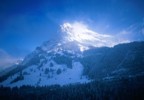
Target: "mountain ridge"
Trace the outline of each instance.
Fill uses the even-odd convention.
[[[81,68],[77,77],[77,82],[89,82],[93,80],[100,79],[107,79],[114,78],[127,77],[134,76],[138,74],[143,73],[144,67],[143,68],[144,62],[144,43],[143,41],[135,42],[129,43],[119,44],[113,47],[103,47],[95,48],[97,47],[92,47],[89,49],[82,52],[81,51],[77,49],[73,51],[73,50],[69,49],[70,45],[69,46],[68,44],[68,49],[66,49],[65,45],[56,42],[55,44],[51,44],[51,47],[49,44],[52,42],[45,42],[44,45],[37,47],[32,53],[25,57],[25,59],[13,70],[6,75],[0,78],[1,80],[1,84],[3,85],[7,84],[4,82],[6,81],[11,77],[17,73],[17,77],[13,78],[12,77],[11,83],[9,80],[8,86],[11,86],[16,83],[28,78],[24,78],[27,76],[33,72],[29,71],[25,72],[24,70],[27,69],[31,70],[29,66],[36,66],[32,69],[35,70],[40,71],[42,74],[39,73],[39,76],[36,77],[41,77],[41,75],[48,75],[50,74],[52,76],[51,79],[54,77],[58,77],[62,75],[65,75],[59,79],[56,80],[65,80],[62,78],[67,74],[63,74],[68,72],[74,75],[78,68],[74,67],[76,66],[80,66]],[[69,77],[71,78],[67,78],[66,77],[67,81],[72,81],[71,80],[76,78],[73,77]],[[40,78],[34,85],[38,86],[38,83],[42,82]],[[67,71],[65,71],[61,68],[65,68]],[[54,83],[51,84],[58,84],[58,82]],[[66,82],[70,85],[71,82]],[[53,68],[49,67],[53,65]],[[46,68],[43,67],[46,66]],[[74,47],[73,45],[72,48]],[[45,84],[46,85],[49,83]]]

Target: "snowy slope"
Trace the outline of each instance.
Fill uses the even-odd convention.
[[[23,85],[40,86],[52,85],[56,84],[63,85],[75,83],[82,83],[89,82],[89,80],[84,76],[82,76],[83,67],[80,62],[73,62],[72,65],[73,66],[72,69],[67,67],[66,65],[59,65],[54,62],[55,61],[51,61],[49,62],[42,67],[43,68],[38,69],[37,66],[31,66],[23,70],[22,73],[24,77],[24,79],[22,80],[16,81],[18,82],[10,83],[15,79],[21,74],[19,72],[14,75],[10,77],[5,81],[1,83],[1,85],[6,86],[8,86],[13,87],[18,86],[18,87]],[[49,66],[50,64],[51,63],[55,64],[53,66]],[[46,70],[49,70],[49,72],[46,72]],[[59,74],[58,71],[58,70],[60,70]]]

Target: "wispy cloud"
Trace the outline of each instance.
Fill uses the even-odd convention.
[[[143,23],[137,23],[133,24],[119,32],[117,35],[117,36],[126,38],[132,41],[136,41],[143,40],[144,38],[144,27]]]
[[[86,25],[80,22],[68,23],[69,22],[65,23],[62,25],[61,26],[62,31],[66,33],[65,40],[70,41],[75,41],[81,45],[86,46],[90,46],[99,47],[106,46],[111,47],[117,44],[122,43],[128,42],[130,41],[121,37],[116,36],[118,35],[113,36],[115,35],[101,34],[96,32],[92,30]],[[123,34],[127,34],[127,32],[123,32]]]
[[[10,55],[5,51],[1,49],[0,50],[0,71],[11,66],[12,65],[17,61],[17,58],[13,57]]]

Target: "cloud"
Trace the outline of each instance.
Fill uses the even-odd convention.
[[[0,71],[11,66],[12,65],[17,61],[17,58],[13,57],[10,55],[5,51],[1,49],[0,50]]]
[[[121,37],[126,38],[132,41],[139,41],[144,40],[143,35],[144,37],[144,30],[143,23],[134,23],[136,24],[132,24],[118,33],[117,36]]]
[[[61,29],[65,34],[66,32],[65,40],[68,41],[74,41],[78,43],[79,45],[88,46],[100,47],[105,46],[111,47],[117,44],[122,43],[128,42],[130,41],[123,38],[120,38],[116,35],[114,36],[106,34],[101,34],[94,31],[90,29],[87,25],[80,22],[68,23],[69,22],[65,23],[62,26],[61,24]],[[123,33],[126,34],[126,33],[127,32]]]
[[[123,30],[119,33],[125,35],[132,33],[126,30]]]
[[[143,27],[141,31],[142,33],[144,36],[144,29]]]

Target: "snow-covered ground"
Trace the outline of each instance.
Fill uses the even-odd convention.
[[[34,65],[27,68],[22,71],[24,78],[23,80],[20,80],[16,82],[12,83],[11,83],[15,78],[16,80],[16,77],[20,75],[20,73],[16,73],[16,74],[10,77],[6,80],[4,82],[0,83],[0,85],[13,87],[17,86],[19,87],[23,85],[40,86],[53,85],[58,84],[62,86],[63,85],[71,84],[82,83],[86,83],[90,81],[86,77],[82,75],[83,67],[81,63],[79,62],[73,62],[72,65],[74,67],[70,68],[69,68],[65,65],[59,65],[55,63],[55,62],[51,60],[52,61],[50,61],[43,66],[39,68],[37,67],[39,66]],[[50,66],[50,64],[51,63],[54,65]]]

